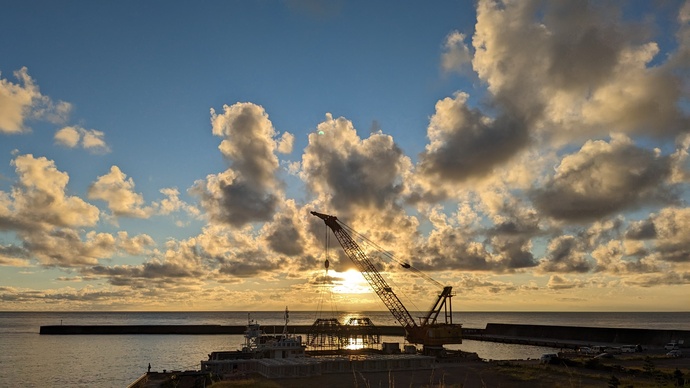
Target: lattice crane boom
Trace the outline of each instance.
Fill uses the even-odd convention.
[[[447,343],[461,343],[461,325],[452,325],[452,308],[450,299],[453,295],[451,286],[444,287],[442,293],[438,295],[438,299],[430,311],[423,317],[420,325],[417,324],[412,316],[363,251],[337,220],[337,217],[312,211],[311,214],[322,219],[335,235],[347,256],[352,260],[372,288],[395,318],[406,330],[406,337],[410,342],[428,345],[441,345]],[[446,324],[437,324],[436,320],[442,309],[445,310]],[[404,268],[411,268],[408,263]]]
[[[311,214],[323,219],[327,226],[332,230],[346,254],[354,263],[370,285],[399,323],[406,328],[415,328],[417,325],[414,319],[391,288],[380,274],[361,248],[359,246],[337,221],[337,217],[312,211]]]

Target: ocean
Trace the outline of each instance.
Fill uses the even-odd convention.
[[[146,372],[149,362],[153,371],[174,370],[196,370],[211,351],[239,349],[244,337],[236,335],[90,335],[79,336],[39,335],[40,325],[134,325],[138,324],[155,325],[215,324],[228,325],[245,325],[250,318],[263,325],[283,325],[284,311],[272,312],[4,312],[0,312],[0,387],[125,387]],[[487,323],[503,323],[600,327],[690,330],[690,312],[677,313],[665,312],[622,313],[594,312],[460,312],[453,315],[454,323],[462,323],[465,328],[484,328]],[[535,358],[554,349],[532,346],[503,344],[467,340],[462,344],[447,347],[477,353],[481,358],[498,360]],[[388,311],[360,312],[289,312],[290,324],[309,325],[317,318],[337,317],[342,323],[352,317],[368,317],[377,325],[398,325]],[[385,342],[403,342],[401,337],[383,337]]]

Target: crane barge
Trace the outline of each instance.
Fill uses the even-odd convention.
[[[322,219],[335,235],[346,254],[353,262],[372,288],[399,323],[404,327],[406,334],[405,338],[409,343],[421,344],[427,347],[441,346],[445,344],[457,344],[462,343],[462,324],[452,324],[452,299],[453,294],[451,286],[444,286],[432,279],[428,278],[443,288],[434,304],[418,322],[416,321],[361,248],[335,216],[312,211],[311,214]],[[443,310],[445,320],[441,323],[438,318]],[[403,263],[402,268],[412,269],[408,263]]]

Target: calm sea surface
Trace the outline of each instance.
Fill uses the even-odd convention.
[[[213,351],[238,349],[243,341],[243,336],[227,335],[99,335],[79,336],[39,335],[40,325],[134,325],[138,324],[167,325],[202,324],[246,325],[248,312],[0,312],[0,387],[125,387],[145,372],[150,362],[154,371],[199,369],[201,360],[207,359],[207,354]],[[466,312],[454,314],[454,322],[469,328],[484,328],[487,323],[510,323],[571,326],[690,330],[690,313],[525,313],[521,312],[499,313]],[[535,358],[554,349],[540,347],[472,341],[465,341],[462,345],[448,346],[477,353],[484,359],[504,359]],[[369,317],[377,325],[397,325],[389,312],[341,313],[335,315],[344,323],[350,317]],[[311,324],[317,318],[332,318],[332,314],[309,312],[290,312],[290,324]],[[251,318],[264,325],[283,325],[283,312],[251,312]],[[383,341],[402,342],[402,338],[384,336]]]

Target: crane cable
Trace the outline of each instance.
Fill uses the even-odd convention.
[[[330,231],[327,225],[324,227],[325,233],[325,240],[326,248],[325,246],[326,259],[324,263],[327,283],[329,291],[331,313],[333,317],[338,317],[339,312],[337,306],[336,301],[334,297],[333,290],[333,286],[330,276],[328,272],[330,265]]]
[[[391,260],[399,264],[404,268],[409,269],[408,266],[405,266],[400,262],[394,258],[391,254],[384,250],[375,243],[363,235],[357,232],[352,228],[346,225],[341,223],[345,231],[350,233],[355,238],[360,238],[360,243],[364,243],[371,244],[378,251],[382,253]],[[413,311],[421,311],[414,301],[416,300],[405,293],[404,288],[395,283],[393,277],[387,277],[387,282],[392,283],[393,288],[396,290],[399,297],[403,297],[407,301],[408,306],[412,306],[415,310],[411,310],[407,307],[403,306],[408,312]],[[377,256],[380,262],[381,258]]]
[[[333,293],[329,274],[330,258],[329,254],[330,238],[329,228],[326,225],[325,230],[325,258],[324,265],[325,269],[323,283],[324,292],[320,293],[320,297],[318,302],[315,320],[321,318],[325,302],[325,296],[327,293],[330,303],[330,308],[332,316],[337,317],[339,313]]]
[[[403,262],[397,259],[389,252],[385,250],[374,242],[369,239],[365,236],[359,233],[349,226],[345,224],[339,220],[336,221],[347,230],[350,234],[354,235],[370,244],[374,247],[381,253],[404,268],[410,270],[420,277],[434,284],[443,290],[444,285],[432,278],[428,275],[406,262]]]

